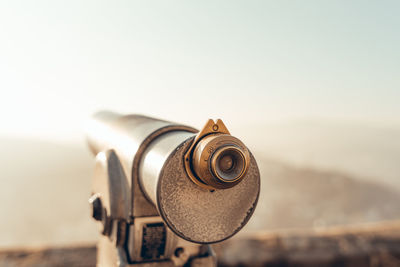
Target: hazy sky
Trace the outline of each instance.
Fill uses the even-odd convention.
[[[303,119],[335,119],[400,124],[400,1],[117,1],[13,1],[0,1],[0,134],[30,135],[66,139],[80,137],[82,123],[92,112],[103,108],[127,112],[142,113],[201,126],[208,117],[220,117],[234,124],[246,121],[277,121]]]

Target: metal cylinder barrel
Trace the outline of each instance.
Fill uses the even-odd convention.
[[[94,154],[109,149],[114,149],[121,158],[122,156],[125,164],[131,167],[136,156],[137,160],[144,149],[154,138],[167,132],[176,131],[183,131],[193,133],[198,131],[191,127],[171,122],[136,114],[128,115],[123,115],[108,111],[102,111],[95,114],[91,119],[87,125],[86,134],[89,146]]]

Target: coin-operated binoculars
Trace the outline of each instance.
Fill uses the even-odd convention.
[[[96,158],[92,194],[89,200],[93,209],[93,218],[99,222],[102,235],[98,244],[97,261],[99,266],[216,266],[216,258],[208,244],[222,241],[236,234],[249,220],[255,208],[258,199],[260,187],[260,175],[255,159],[246,146],[238,139],[231,135],[221,120],[209,120],[201,131],[183,125],[139,115],[121,115],[109,112],[99,112],[93,117],[88,126],[87,136],[89,145]]]

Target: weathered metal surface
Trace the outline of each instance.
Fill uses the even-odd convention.
[[[156,204],[161,215],[170,228],[179,236],[191,242],[204,243],[214,243],[230,237],[241,229],[252,215],[258,199],[260,185],[259,172],[255,160],[251,157],[249,169],[242,182],[231,188],[210,191],[193,183],[183,167],[184,154],[192,142],[193,137],[185,133],[177,132],[171,132],[160,137],[152,143],[144,154],[143,160],[140,166],[140,172],[141,182],[149,198]]]
[[[236,233],[247,223],[255,209],[258,200],[260,184],[259,173],[254,157],[250,155],[250,165],[246,175],[240,183],[231,188],[212,191],[201,188],[190,182],[184,171],[173,167],[174,165],[179,164],[181,158],[190,141],[187,141],[173,153],[165,165],[160,176],[158,187],[158,197],[157,201],[160,212],[166,222],[173,231],[183,238],[193,242],[204,243],[212,243],[221,241],[230,237]]]
[[[156,216],[152,217],[139,217],[134,219],[134,223],[130,225],[129,236],[128,242],[130,244],[128,248],[131,261],[136,262],[145,261],[150,259],[155,260],[166,260],[170,259],[174,252],[178,241],[175,235],[168,229],[167,229],[160,216]],[[143,238],[136,238],[141,237]]]
[[[184,142],[194,136],[194,134],[188,132],[178,131],[167,133],[154,140],[147,148],[144,152],[141,161],[139,165],[139,183],[145,194],[150,201],[155,205],[157,204],[157,189],[159,178],[160,173],[163,167],[171,153]],[[175,167],[177,169],[183,169],[183,156]]]
[[[95,169],[94,173],[92,189],[95,194],[101,199],[102,208],[107,211],[107,215],[112,219],[121,219],[128,220],[129,216],[129,207],[125,204],[130,202],[129,180],[126,176],[116,153],[114,150],[107,150],[107,151],[98,153],[96,157]]]
[[[86,132],[89,146],[94,154],[110,149],[114,149],[120,160],[126,174],[128,178],[130,190],[133,196],[131,201],[130,215],[135,216],[153,216],[157,215],[157,211],[153,205],[147,201],[139,187],[138,181],[138,164],[141,158],[141,155],[149,143],[158,136],[170,131],[182,130],[190,132],[198,132],[194,128],[162,120],[147,117],[140,115],[122,115],[112,112],[104,111],[95,114],[87,126]]]
[[[100,232],[104,235],[110,236],[119,246],[125,238],[125,231],[124,231],[126,223],[129,219],[130,198],[129,183],[117,155],[114,150],[108,150],[103,152],[99,152],[96,157],[95,170],[92,185],[92,195],[89,199],[89,202],[92,206],[92,215],[95,220],[99,222],[100,228]]]
[[[97,156],[91,203],[94,218],[101,223],[103,236],[98,245],[98,264],[108,266],[146,265],[157,261],[161,267],[172,262],[177,266],[182,266],[188,263],[200,265],[215,266],[215,257],[210,253],[204,254],[205,244],[217,242],[232,236],[244,226],[252,214],[258,199],[260,187],[260,179],[257,165],[245,146],[238,139],[231,136],[220,119],[216,124],[209,120],[209,133],[203,129],[200,133],[206,134],[204,143],[201,134],[195,135],[196,130],[190,127],[137,115],[123,116],[108,112],[101,112],[96,115],[89,128],[88,137],[90,147]],[[185,163],[184,152],[188,153],[191,144],[204,149],[200,158],[200,167],[195,168],[202,182],[211,186],[211,190],[201,186],[190,178]],[[198,143],[193,142],[194,138],[200,139]],[[187,158],[190,163],[197,159]],[[207,141],[212,134],[212,142]]]

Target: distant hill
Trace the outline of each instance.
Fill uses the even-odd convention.
[[[400,219],[400,192],[376,183],[364,181],[359,177],[355,178],[340,172],[298,168],[258,156],[258,160],[262,178],[261,189],[262,193],[254,217],[246,228],[251,231],[298,227],[320,227],[341,224],[348,224],[380,221],[385,220]]]
[[[270,157],[294,166],[307,167],[318,169],[340,171],[362,179],[385,184],[391,187],[395,187],[400,191],[400,125],[370,125],[359,123],[323,120],[306,120],[280,123],[236,125],[236,129],[231,129],[231,133],[239,137],[258,155]]]
[[[1,152],[0,157],[0,211],[2,215],[0,223],[1,230],[0,246],[15,245],[43,244],[50,243],[54,244],[95,240],[97,233],[96,225],[90,220],[89,205],[87,201],[90,191],[93,163],[91,156],[83,143],[80,145],[66,146],[34,140],[3,138],[0,141]]]
[[[0,211],[2,215],[0,246],[23,246],[39,244],[60,244],[91,241],[96,240],[98,229],[90,217],[87,199],[90,193],[92,174],[94,162],[84,143],[69,146],[25,139],[0,138],[0,147],[2,152],[0,156]],[[394,219],[400,217],[400,196],[399,192],[374,183],[362,181],[362,177],[355,179],[350,176],[333,171],[329,172],[296,168],[268,158],[261,153],[256,153],[262,176],[262,194],[255,215],[246,228],[249,231],[296,227],[307,227]]]

